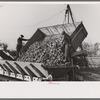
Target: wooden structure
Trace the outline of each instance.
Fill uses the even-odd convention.
[[[42,78],[44,78],[48,77],[48,73],[46,69],[44,69],[41,65],[41,63],[34,63],[24,62],[12,61],[4,60],[0,60],[0,80],[11,81],[16,81],[14,80],[19,81],[42,81]]]

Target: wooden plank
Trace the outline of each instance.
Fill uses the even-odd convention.
[[[10,65],[12,65],[16,71],[20,74],[21,74],[21,73],[17,67],[14,63],[16,61],[8,61]],[[6,62],[6,61],[5,60],[5,62]]]
[[[31,63],[43,74],[46,78],[48,75],[48,71],[43,67],[41,63]]]
[[[4,75],[0,75],[0,80],[5,81],[24,81],[16,78],[10,77]]]
[[[28,75],[21,67],[18,63],[14,62],[14,63],[23,75]]]
[[[7,61],[4,62],[12,69],[15,74],[20,73],[13,67],[15,66],[13,66]]]
[[[5,67],[1,64],[0,63],[0,67],[5,71],[6,71]]]
[[[41,77],[39,73],[35,70],[31,67],[33,66],[28,66],[28,67],[32,72],[33,73],[37,76],[35,77]]]
[[[32,64],[29,65],[32,66],[32,67],[41,77],[45,77],[45,75],[39,70]]]
[[[6,71],[11,72],[12,72],[11,69],[10,70],[6,64],[3,64],[3,65],[6,69]]]
[[[35,75],[26,65],[25,68],[28,72],[30,75],[30,76],[35,77],[37,77],[37,75]]]

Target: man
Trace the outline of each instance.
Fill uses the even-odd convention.
[[[28,39],[24,39],[24,37],[25,36],[21,35],[20,36],[17,40],[17,48],[16,46],[17,51],[16,58],[18,58],[21,53],[21,50],[23,46],[22,41],[28,41]]]
[[[63,51],[65,59],[65,61],[70,62],[71,60],[71,40],[70,36],[66,33],[65,32],[64,30],[62,33],[63,37],[64,35],[63,42],[63,46],[64,50]]]

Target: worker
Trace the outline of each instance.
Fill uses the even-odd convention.
[[[62,32],[63,38],[63,42],[62,40],[64,50],[63,51],[66,63],[67,62],[71,62],[71,39],[69,35],[64,31]]]
[[[21,53],[21,50],[23,46],[22,41],[28,41],[28,39],[24,39],[24,37],[25,36],[21,35],[20,36],[17,40],[17,44],[16,51],[17,49],[16,58],[17,59]]]

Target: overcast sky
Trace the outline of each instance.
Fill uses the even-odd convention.
[[[41,27],[45,26],[44,27],[52,25],[61,24],[63,23],[65,10],[63,10],[67,7],[65,6],[69,3],[57,4],[51,4],[47,3],[45,4],[25,3],[0,3],[0,41],[3,42],[7,43],[10,49],[15,49],[16,47],[17,42],[17,38],[22,34],[26,37],[24,38],[31,38],[32,34],[33,35],[37,28]],[[88,32],[88,36],[85,40],[85,41],[92,42],[100,42],[100,4],[70,4],[72,11],[77,22],[82,21],[85,27]],[[51,17],[55,15],[57,16],[53,17]],[[61,11],[63,12],[60,12]]]

